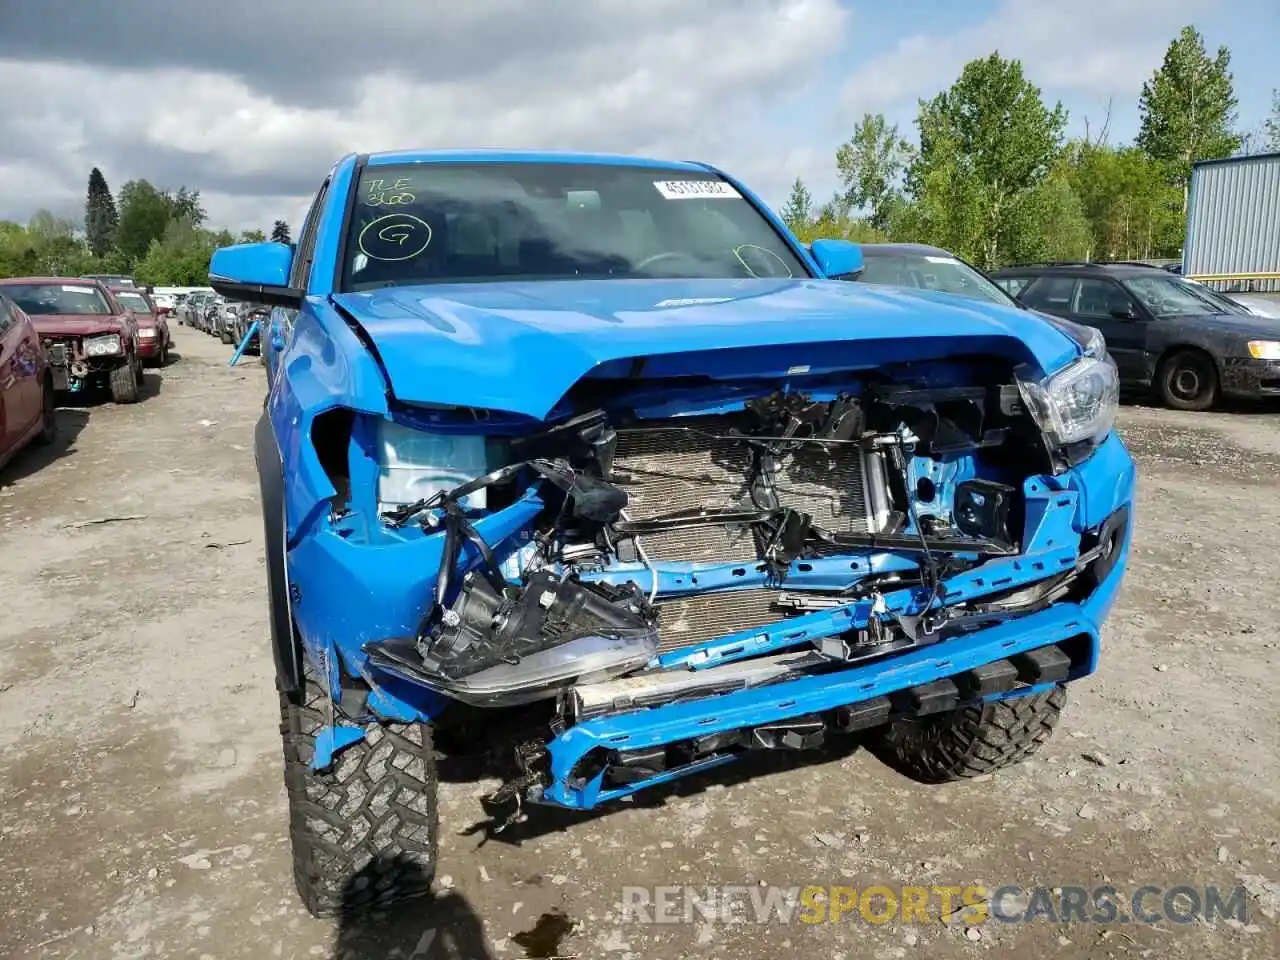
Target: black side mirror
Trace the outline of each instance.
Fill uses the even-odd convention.
[[[1128,304],[1121,307],[1113,307],[1109,312],[1112,317],[1118,319],[1136,319],[1137,314],[1132,304]]]

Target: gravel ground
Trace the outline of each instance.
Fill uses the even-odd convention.
[[[1127,406],[1121,427],[1141,466],[1138,530],[1127,586],[1108,630],[1100,674],[1073,687],[1064,723],[1037,759],[986,780],[938,787],[917,786],[856,748],[816,758],[766,756],[735,771],[593,816],[543,815],[526,828],[486,840],[478,798],[495,783],[459,777],[443,785],[439,897],[404,913],[341,926],[308,918],[292,890],[251,446],[265,381],[256,362],[227,369],[228,348],[179,327],[180,362],[148,377],[148,397],[140,406],[63,409],[59,445],[22,456],[0,477],[0,784],[0,957],[499,958],[530,956],[771,958],[795,951],[814,959],[980,956],[1266,958],[1280,956],[1280,706],[1280,666],[1274,622],[1280,591],[1272,566],[1280,523],[1280,436],[1273,411],[1248,410],[1196,416]],[[702,917],[691,923],[645,924],[623,915],[624,886],[779,886],[1082,886],[1246,888],[1246,921],[1132,923],[867,922],[854,912],[837,925]]]

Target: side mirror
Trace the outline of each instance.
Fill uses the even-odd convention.
[[[810,252],[825,277],[829,279],[852,279],[864,269],[864,259],[860,246],[849,241],[829,239],[813,240],[809,247]]]
[[[291,308],[300,307],[305,292],[288,286],[288,279],[292,264],[293,253],[289,245],[267,242],[262,243],[238,244],[221,248],[214,253],[209,268],[210,285],[216,292],[229,299],[241,301],[254,301]]]
[[[1114,307],[1109,311],[1111,316],[1116,319],[1122,319],[1129,320],[1136,319],[1137,314],[1132,304],[1128,304],[1118,307]]]

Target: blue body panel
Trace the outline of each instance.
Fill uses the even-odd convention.
[[[334,301],[366,330],[384,362],[394,392],[401,400],[477,407],[545,418],[569,388],[584,376],[623,376],[634,358],[650,358],[642,376],[657,377],[703,373],[724,379],[861,369],[961,352],[999,355],[1046,370],[1056,369],[1079,354],[1079,346],[1051,325],[1014,308],[938,295],[931,298],[883,287],[824,279],[742,280],[598,280],[408,286],[337,295]]]
[[[360,165],[463,161],[625,163],[704,173],[705,165],[586,155],[458,151],[345,157],[330,172],[326,202],[315,212],[315,255],[299,310],[275,309],[262,341],[271,377],[267,411],[283,469],[285,557],[293,617],[308,657],[335,683],[339,668],[369,684],[367,708],[374,717],[402,722],[431,720],[449,703],[441,695],[370,666],[364,643],[412,634],[428,606],[444,547],[442,535],[388,527],[376,517],[375,423],[385,418],[407,423],[441,408],[476,407],[525,423],[560,415],[567,390],[588,378],[624,379],[641,416],[673,416],[741,408],[733,391],[766,381],[809,391],[806,381],[822,375],[929,362],[955,355],[997,356],[1045,374],[1078,358],[1081,344],[1030,312],[943,295],[822,279],[813,258],[746,187],[729,178],[795,248],[814,277],[789,280],[642,280],[513,282],[389,287],[364,294],[333,290],[347,198]],[[1090,651],[1077,676],[1096,668],[1100,630],[1124,574],[1129,538],[1109,576],[1090,596],[883,660],[781,684],[584,721],[549,741],[552,781],[542,800],[581,809],[722,761],[719,757],[619,788],[575,780],[572,772],[591,750],[649,746],[811,714],[957,673],[967,668],[1057,641],[1085,637]],[[1026,478],[1023,554],[998,558],[942,581],[942,604],[1036,583],[1076,565],[1082,537],[1134,500],[1134,464],[1114,433],[1082,463],[1058,474]],[[736,660],[813,641],[867,623],[870,604],[856,602],[658,656],[652,668],[711,670]],[[721,564],[613,564],[582,578],[658,587],[665,596],[693,590],[759,588],[766,575]],[[867,549],[792,564],[783,581],[788,592],[840,590],[872,574],[917,571],[919,561],[902,551]],[[511,579],[518,579],[529,523],[545,508],[534,485],[510,505],[473,521]],[[317,419],[334,410],[354,412],[344,510],[335,511],[337,492],[312,441]],[[911,483],[925,475],[942,490],[980,474],[969,460],[912,464]],[[315,752],[318,767],[357,738],[358,726],[326,728]],[[881,612],[910,614],[928,603],[920,587],[884,593]],[[702,387],[673,393],[668,378],[701,376]],[[458,569],[476,565],[478,553],[467,545]],[[828,400],[839,387],[823,383],[812,395]]]

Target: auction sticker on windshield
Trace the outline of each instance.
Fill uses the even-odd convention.
[[[95,288],[91,287],[70,285],[62,285],[61,289],[64,292],[83,294],[91,294],[95,293]]]
[[[925,257],[925,261],[932,263],[955,264],[959,262],[955,258],[949,257],[935,256],[929,255]]]
[[[654,185],[663,197],[670,200],[685,199],[707,199],[740,198],[738,191],[731,185],[722,181],[655,181]]]

